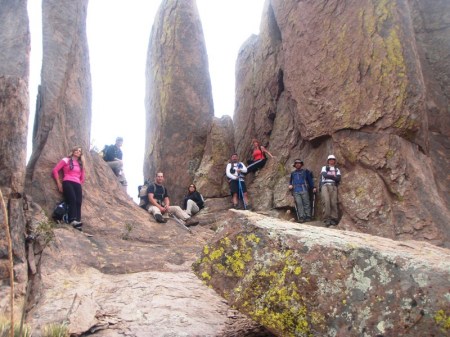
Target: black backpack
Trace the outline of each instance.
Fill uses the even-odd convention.
[[[52,217],[55,221],[60,222],[68,223],[68,214],[69,206],[65,203],[67,202],[63,201],[57,204],[53,212]]]
[[[114,145],[105,145],[103,149],[100,153],[101,157],[106,161],[107,161],[107,152],[110,147]]]

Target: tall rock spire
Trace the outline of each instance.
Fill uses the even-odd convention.
[[[146,79],[147,83],[146,96],[146,112],[147,116],[146,137],[146,147],[144,161],[144,177],[152,179],[157,171],[164,172],[172,203],[179,202],[187,187],[194,179],[194,175],[201,162],[206,142],[208,128],[213,118],[213,103],[207,55],[201,22],[195,0],[184,1],[167,0],[162,2],[155,19],[150,38],[148,49]]]

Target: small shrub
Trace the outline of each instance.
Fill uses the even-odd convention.
[[[2,316],[0,318],[0,337],[10,337],[10,331],[11,325],[9,319],[6,318]],[[31,330],[30,326],[24,324],[22,328],[22,333],[20,336],[20,322],[14,324],[14,337],[30,337],[31,335]]]
[[[45,245],[51,242],[55,237],[54,230],[53,232],[54,224],[46,221],[42,221],[38,223],[36,230],[36,234],[41,237],[44,241]]]
[[[129,240],[130,238],[130,234],[133,228],[133,225],[128,223],[126,223],[125,226],[125,230],[123,234],[122,235],[122,239],[125,240]]]
[[[61,324],[55,323],[47,325],[42,328],[42,337],[69,337],[69,330],[68,326],[64,323]]]

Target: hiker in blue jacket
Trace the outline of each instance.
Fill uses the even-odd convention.
[[[303,168],[304,163],[301,159],[296,159],[293,165],[296,169],[291,174],[288,188],[293,192],[294,200],[296,205],[298,220],[301,223],[311,221],[311,213],[310,196],[309,192],[311,189],[314,194],[316,192],[316,188],[314,187],[314,183],[311,172],[308,170]]]
[[[123,144],[123,137],[117,137],[115,144],[105,147],[104,152],[104,159],[113,171],[116,176],[117,176],[119,181],[126,189],[127,183],[123,169],[123,156],[121,148]]]

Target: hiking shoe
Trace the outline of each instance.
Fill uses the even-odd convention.
[[[309,222],[312,221],[311,217],[306,217],[305,220],[305,222]]]
[[[82,222],[81,222],[74,220],[69,224],[73,227],[77,229],[81,228],[82,226]]]
[[[166,223],[166,221],[161,214],[155,214],[154,216],[155,220],[159,223]]]
[[[335,220],[330,220],[330,226],[337,226],[338,222]]]
[[[329,220],[324,220],[324,222],[323,222],[326,227],[330,227],[331,225],[331,221]]]
[[[232,208],[234,209],[238,209],[238,204],[233,204]]]
[[[185,226],[190,227],[190,226],[194,226],[199,224],[199,221],[194,219],[191,217],[185,220]]]

